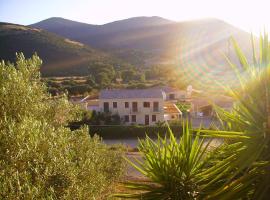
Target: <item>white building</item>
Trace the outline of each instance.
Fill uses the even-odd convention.
[[[122,90],[101,90],[99,98],[99,108],[101,112],[109,112],[119,114],[120,118],[127,124],[136,124],[153,125],[159,122],[163,122],[165,113],[164,107],[164,103],[166,99],[166,93],[160,89],[124,89]],[[181,113],[178,108],[179,114],[178,112],[178,117],[180,117]]]
[[[177,102],[178,101],[188,101],[189,99],[188,95],[187,94],[186,90],[181,90],[174,88],[166,86],[164,86],[160,88],[164,93],[165,91],[166,96],[166,100],[169,101]]]

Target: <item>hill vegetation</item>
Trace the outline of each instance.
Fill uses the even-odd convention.
[[[29,26],[24,26],[5,23],[0,23],[0,49],[2,53],[0,59],[14,61],[15,52],[24,52],[27,58],[35,52],[44,60],[41,70],[43,77],[76,76],[85,76],[86,83],[77,85],[73,82],[64,86],[55,85],[51,91],[62,91],[66,89],[71,93],[77,93],[75,89],[81,92],[88,92],[94,89],[118,87],[127,87],[131,88],[142,87],[147,87],[148,81],[153,82],[167,84],[181,88],[191,84],[196,88],[209,91],[220,92],[220,88],[216,82],[223,84],[235,84],[235,77],[224,56],[228,57],[231,61],[236,61],[235,55],[231,53],[232,47],[229,37],[233,36],[246,51],[247,59],[251,58],[249,49],[251,49],[249,43],[250,35],[220,20],[210,19],[191,21],[178,23],[158,17],[138,17],[118,21],[102,25],[94,25],[58,18],[51,18]],[[117,79],[122,79],[122,85],[115,85]],[[156,73],[158,71],[167,73]]]
[[[43,76],[58,76],[81,75],[87,75],[92,73],[91,68],[95,68],[96,64],[119,66],[124,67],[129,65],[107,54],[92,48],[79,42],[71,40],[43,30],[20,25],[5,23],[0,23],[0,52],[1,50],[0,60],[4,60],[13,62],[16,57],[15,52],[23,52],[27,58],[36,53],[43,58],[43,64],[41,68],[41,72]]]
[[[230,67],[224,58],[226,56],[233,61],[238,61],[233,53],[233,48],[229,37],[235,38],[245,51],[248,60],[252,59],[249,40],[250,40],[250,35],[243,31],[223,21],[216,19],[208,19],[180,22],[175,22],[157,17],[141,17],[136,18],[127,19],[102,25],[94,25],[76,22],[60,18],[51,18],[32,25],[32,27],[41,28],[89,45],[109,53],[135,66],[139,69],[146,68],[157,65],[172,65],[182,71],[185,76],[185,81],[193,84],[197,84],[199,88],[208,89],[216,86],[215,80],[222,83],[235,83],[235,78]]]

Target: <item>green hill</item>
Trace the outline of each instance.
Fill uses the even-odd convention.
[[[59,76],[82,75],[86,75],[91,74],[90,68],[98,62],[99,63],[118,65],[126,65],[118,59],[116,59],[109,55],[98,50],[96,50],[84,44],[59,36],[53,33],[50,33],[44,30],[15,24],[5,23],[0,23],[0,60],[10,61],[14,61],[16,52],[23,52],[26,57],[30,57],[35,52],[43,59],[43,64],[41,70],[43,76]]]

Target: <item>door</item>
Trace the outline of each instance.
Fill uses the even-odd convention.
[[[145,115],[145,125],[149,125],[149,115]]]

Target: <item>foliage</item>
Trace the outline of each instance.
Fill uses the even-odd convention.
[[[176,104],[176,105],[178,108],[182,113],[186,113],[189,112],[190,108],[191,110],[191,104],[188,102],[179,102],[177,103]]]
[[[121,176],[124,163],[121,157],[122,152],[116,149],[111,151],[96,137],[90,138],[86,128],[72,132],[65,126],[68,122],[77,118],[77,109],[70,104],[65,96],[56,98],[52,98],[47,94],[45,85],[40,81],[39,67],[42,61],[35,55],[30,59],[26,60],[22,54],[18,54],[15,65],[2,62],[0,65],[0,164],[0,199],[105,199],[109,192],[112,184]]]
[[[140,140],[139,149],[143,156],[143,161],[136,160],[135,162],[128,160],[131,165],[149,179],[144,182],[126,182],[123,186],[131,190],[130,194],[116,194],[117,197],[141,199],[168,199],[175,199],[179,200],[184,199],[196,199],[201,192],[200,184],[199,183],[202,179],[201,174],[209,165],[209,160],[215,155],[208,152],[208,148],[211,142],[211,140],[200,139],[200,132],[193,132],[189,130],[188,123],[183,128],[183,134],[179,142],[178,142],[171,130],[170,132],[169,138],[165,137],[163,140],[160,136],[156,142],[148,137],[144,140]],[[195,138],[192,137],[194,133]]]
[[[220,169],[226,181],[220,187],[216,187],[212,194],[208,196],[208,199],[268,199],[270,194],[270,154],[269,150],[270,142],[270,123],[269,119],[270,113],[270,102],[269,98],[270,90],[270,46],[267,34],[260,36],[259,57],[257,57],[252,37],[253,57],[253,62],[251,65],[234,39],[233,43],[241,68],[242,74],[237,66],[228,60],[232,67],[236,72],[239,82],[239,88],[226,88],[226,90],[234,99],[236,103],[232,112],[228,112],[220,108],[216,108],[217,112],[226,131],[221,134],[230,139],[227,150],[231,152],[231,156],[227,159],[220,161]],[[212,169],[208,169],[213,171],[209,176],[209,180],[219,174]],[[233,140],[235,134],[242,135],[243,139]],[[219,134],[218,130],[210,132],[204,131],[208,134]],[[236,145],[237,149],[233,149]]]
[[[90,133],[92,135],[96,134],[103,138],[104,139],[130,139],[145,138],[147,134],[150,138],[157,138],[158,135],[163,136],[169,134],[167,127],[163,126],[154,126],[134,125],[89,125]],[[180,137],[182,133],[182,126],[177,125],[175,126],[171,126],[171,129],[175,132],[177,137]]]
[[[109,54],[97,50],[79,42],[70,40],[66,38],[46,31],[41,29],[32,28],[28,26],[6,23],[0,23],[0,52],[1,50],[0,60],[7,60],[13,62],[15,61],[15,52],[23,52],[28,59],[35,51],[43,58],[44,62],[41,70],[42,76],[56,76],[89,75],[97,75],[88,69],[90,68],[96,68],[96,63],[107,66],[114,66],[131,67],[133,66],[124,61]]]
[[[121,124],[121,120],[119,115],[118,114],[114,114],[101,112],[92,111],[92,114],[88,121],[86,121],[88,124],[99,125],[103,124],[108,125],[119,125]]]
[[[128,86],[125,88],[130,89],[145,89],[149,87],[145,84],[143,83],[135,83],[132,81],[133,82],[129,82]]]
[[[65,90],[69,93],[67,94],[73,95],[88,94],[86,93],[91,92],[92,88],[89,85],[85,84],[78,84],[74,86],[68,86],[64,87],[64,91]]]

